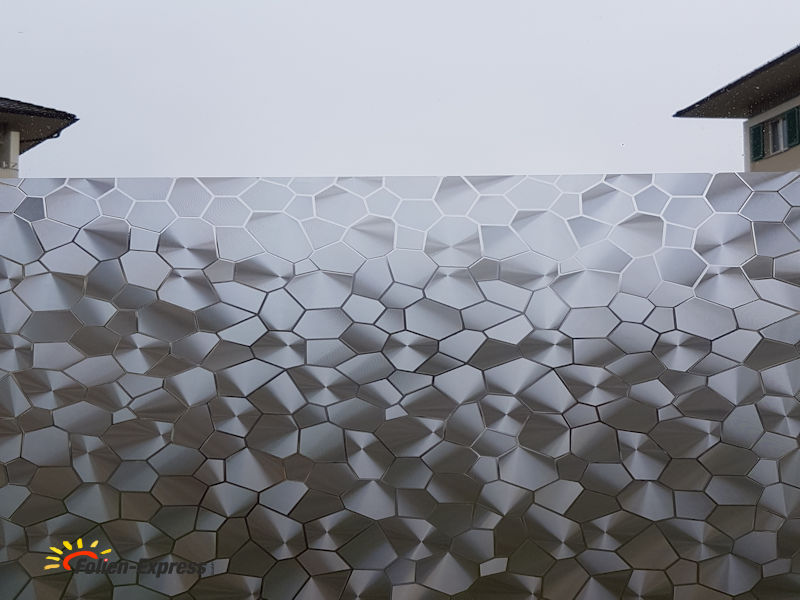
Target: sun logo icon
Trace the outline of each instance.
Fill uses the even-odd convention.
[[[66,570],[71,570],[70,561],[77,556],[86,556],[93,559],[98,559],[103,555],[111,553],[113,549],[95,550],[99,544],[99,540],[95,540],[85,549],[83,539],[79,538],[75,541],[74,545],[66,540],[62,541],[63,549],[55,547],[49,547],[57,556],[46,555],[46,560],[56,561],[56,564],[49,564],[43,567],[46,570],[62,568]]]

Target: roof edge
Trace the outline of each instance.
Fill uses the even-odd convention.
[[[736,87],[742,84],[793,57],[800,54],[800,44],[794,48],[744,75],[689,106],[674,113],[673,117],[682,118],[722,118],[720,117],[705,117],[701,115],[693,114],[689,114],[709,102],[729,92]],[[732,118],[741,118],[745,119],[749,117],[729,117]]]
[[[10,98],[0,97],[0,112],[28,116],[66,120],[73,122],[78,120],[75,114],[64,111],[30,103],[16,100]]]

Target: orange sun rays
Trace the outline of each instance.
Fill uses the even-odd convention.
[[[52,545],[49,549],[56,555],[49,555],[45,557],[48,560],[55,561],[55,564],[49,564],[43,567],[46,570],[62,568],[66,570],[71,570],[69,562],[74,556],[86,556],[97,559],[98,554],[90,550],[84,549],[84,543],[82,538],[78,538],[73,544],[66,540],[62,541],[63,549]],[[99,545],[99,540],[94,540],[89,544],[89,548],[94,549]],[[113,551],[110,547],[99,552],[99,555],[109,554]],[[65,555],[65,551],[70,553]]]

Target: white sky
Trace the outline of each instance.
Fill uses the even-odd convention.
[[[406,0],[390,2],[383,0],[128,0],[29,0],[5,3],[0,44],[3,77],[0,95],[69,111],[82,119],[55,139],[22,156],[23,177],[58,176],[472,174],[742,170],[741,120],[672,119],[671,114],[798,44],[799,3],[795,0],[674,0],[656,3],[639,0]]]

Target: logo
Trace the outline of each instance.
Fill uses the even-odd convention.
[[[97,574],[123,574],[129,571],[152,575],[158,578],[164,575],[179,574],[197,574],[202,576],[209,570],[213,572],[213,563],[199,563],[191,561],[176,561],[153,559],[143,559],[136,561],[121,559],[109,562],[107,555],[113,552],[112,548],[99,549],[100,542],[95,539],[86,547],[82,538],[78,538],[75,542],[62,541],[63,548],[51,546],[50,550],[55,554],[46,556],[47,561],[54,561],[54,564],[44,564],[44,571],[60,569],[76,573]]]
[[[73,570],[70,561],[77,557],[86,557],[97,560],[103,555],[111,553],[113,549],[109,548],[97,551],[93,550],[98,547],[100,541],[94,540],[85,550],[82,538],[78,538],[73,544],[66,540],[62,541],[63,549],[52,546],[50,548],[57,556],[47,555],[46,560],[56,561],[57,564],[49,564],[43,567],[46,570],[56,569]],[[108,562],[108,558],[104,558],[102,562]],[[69,551],[69,553],[65,555],[65,551]]]

